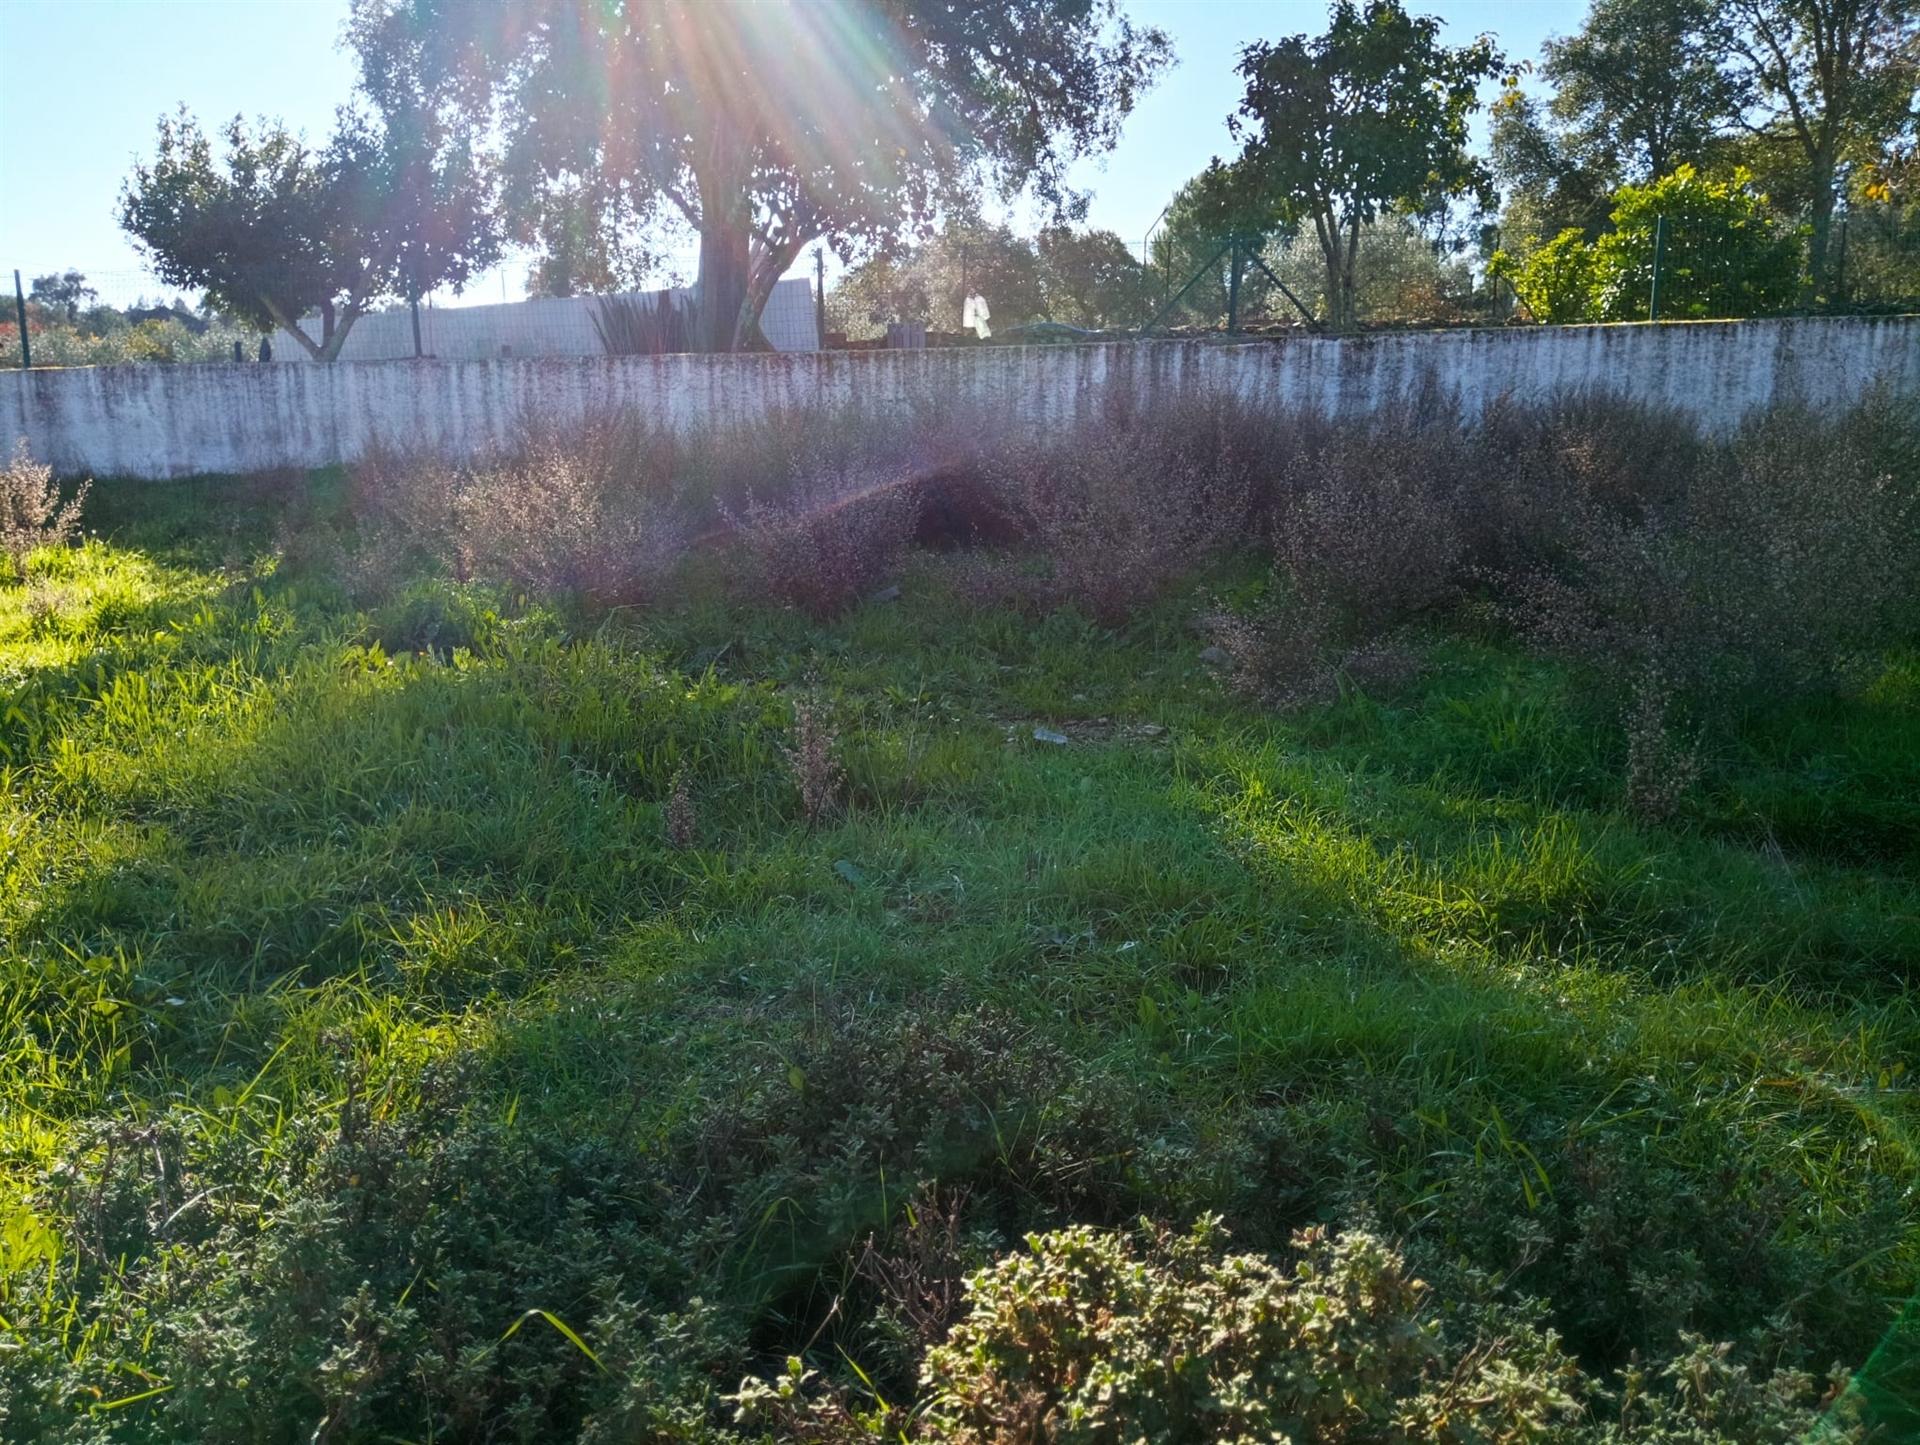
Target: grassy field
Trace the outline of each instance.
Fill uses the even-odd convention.
[[[1818,1414],[1828,1367],[1864,1372],[1843,1402],[1895,1440],[1913,1379],[1898,1321],[1916,1283],[1920,916],[1920,654],[1894,649],[1861,688],[1753,711],[1715,738],[1697,786],[1662,824],[1622,806],[1623,739],[1579,673],[1469,619],[1418,635],[1419,681],[1280,713],[1226,692],[1201,661],[1195,606],[1260,586],[1232,563],[1113,626],[976,604],[955,589],[955,557],[915,555],[898,592],[825,623],[741,600],[709,557],[668,604],[590,614],[475,584],[421,579],[368,606],[286,540],[285,520],[338,506],[339,478],[319,475],[266,494],[241,482],[95,489],[85,544],[36,554],[30,584],[0,586],[0,1437],[19,1440],[722,1440],[736,1427],[725,1394],[798,1354],[851,1403],[914,1400],[923,1349],[951,1320],[955,1280],[1043,1228],[1222,1215],[1234,1249],[1284,1255],[1300,1226],[1364,1227],[1402,1247],[1436,1303],[1533,1298],[1599,1393],[1552,1438],[1600,1440],[1634,1393],[1705,1397],[1693,1337],[1731,1348],[1692,1440],[1742,1439],[1761,1379]],[[797,700],[832,740],[839,805],[809,820],[789,760]]]

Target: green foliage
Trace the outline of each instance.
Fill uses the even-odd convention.
[[[1355,318],[1361,323],[1432,325],[1461,321],[1470,315],[1475,286],[1466,260],[1429,235],[1410,217],[1396,215],[1381,218],[1361,228],[1355,271]],[[1267,262],[1298,298],[1319,315],[1329,314],[1326,269],[1316,237],[1300,231],[1284,247],[1270,250]]]
[[[1075,158],[1110,148],[1136,97],[1168,62],[1168,46],[1160,31],[1134,27],[1111,0],[1026,0],[963,12],[920,0],[861,0],[831,25],[804,6],[576,6],[558,26],[544,0],[520,0],[487,12],[449,0],[368,0],[356,7],[352,40],[370,74],[393,69],[395,55],[418,59],[406,73],[455,87],[477,123],[501,115],[511,140],[504,158],[507,192],[546,246],[594,264],[618,251],[618,238],[672,217],[703,237],[693,342],[700,351],[750,347],[771,288],[807,246],[824,239],[845,257],[881,252],[987,192],[1009,198],[1029,188],[1061,219],[1079,209],[1065,176]]]
[[[1359,228],[1386,213],[1430,210],[1467,195],[1491,203],[1490,179],[1484,164],[1467,153],[1468,123],[1478,106],[1477,86],[1501,67],[1501,55],[1487,36],[1459,48],[1441,45],[1437,19],[1410,16],[1396,0],[1369,0],[1364,9],[1349,0],[1336,0],[1327,33],[1246,46],[1239,68],[1246,90],[1233,124],[1246,143],[1237,164],[1251,193],[1269,199],[1288,222],[1312,228],[1324,255],[1330,323],[1338,330],[1354,325]]]
[[[1535,320],[1555,325],[1590,320],[1645,320],[1651,307],[1657,253],[1660,318],[1733,318],[1771,313],[1791,305],[1799,288],[1800,248],[1796,237],[1777,226],[1745,170],[1736,170],[1729,180],[1714,180],[1685,166],[1648,184],[1622,186],[1615,195],[1610,230],[1591,243],[1571,227],[1521,259],[1504,250],[1491,257],[1489,273],[1508,280]]]
[[[1246,167],[1224,163],[1217,158],[1177,190],[1151,240],[1150,259],[1157,311],[1173,301],[1182,287],[1192,286],[1173,314],[1213,323],[1227,313],[1230,260],[1223,250],[1229,238],[1238,236],[1256,251],[1284,229],[1285,223],[1276,198],[1256,184]],[[1253,269],[1242,273],[1240,301],[1246,314],[1270,312],[1275,301],[1268,279]]]
[[[1735,317],[1767,314],[1790,305],[1799,285],[1800,250],[1795,239],[1775,224],[1743,170],[1720,182],[1700,175],[1689,165],[1645,185],[1622,187],[1614,199],[1613,228],[1595,244],[1596,291],[1601,316],[1615,321],[1644,318],[1654,275],[1657,223],[1664,218],[1664,237],[1660,244],[1660,312],[1663,317]]]
[[[931,1438],[983,1442],[1019,1432],[1068,1443],[1149,1439],[1176,1442],[1258,1439],[1469,1441],[1536,1436],[1574,1402],[1567,1390],[1571,1370],[1551,1337],[1527,1322],[1483,1323],[1486,1334],[1449,1346],[1423,1309],[1426,1290],[1392,1249],[1368,1234],[1301,1233],[1290,1269],[1253,1254],[1214,1258],[1221,1241],[1214,1221],[1203,1220],[1184,1238],[1148,1234],[1144,1250],[1121,1234],[1079,1228],[1031,1237],[1028,1254],[1010,1256],[969,1282],[969,1312],[926,1360],[925,1382],[937,1403]]]
[[[1133,326],[1148,319],[1149,285],[1145,269],[1124,240],[1110,230],[1077,231],[1067,226],[1051,226],[1040,230],[1035,243],[1049,319],[1089,328]]]
[[[1911,131],[1915,86],[1920,83],[1920,7],[1903,0],[1738,0],[1719,9],[1713,29],[1724,59],[1763,135],[1794,157],[1806,203],[1809,290],[1815,299],[1831,299],[1836,259],[1832,223],[1840,197],[1844,163]]]
[[[682,293],[663,289],[647,296],[611,295],[596,297],[591,318],[604,353],[611,356],[658,355],[689,351],[691,306]]]
[[[838,281],[828,299],[830,324],[856,338],[882,335],[887,321],[914,320],[948,332],[960,330],[966,292],[984,295],[991,309],[993,328],[999,330],[1046,316],[1051,309],[1035,247],[1004,224],[960,221],[948,224],[921,243],[897,254],[880,256],[852,268]]]
[[[1522,260],[1506,250],[1496,251],[1488,262],[1488,276],[1508,281],[1533,320],[1546,324],[1572,324],[1599,319],[1599,255],[1580,230],[1569,227],[1548,243],[1532,251]]]
[[[1615,179],[1648,180],[1671,173],[1681,165],[1703,163],[1711,140],[1737,120],[1742,94],[1722,62],[1724,53],[1714,33],[1715,8],[1704,0],[1596,0],[1575,35],[1547,41],[1542,72],[1555,89],[1550,109],[1560,126],[1559,145]]]
[[[33,278],[27,299],[61,313],[70,324],[78,318],[82,303],[97,299],[98,293],[94,288],[87,286],[85,274],[71,268],[63,273],[54,273]]]
[[[1901,1438],[1913,1330],[1891,1329],[1920,1277],[1914,1160],[1920,676],[1913,649],[1912,418],[1892,398],[1848,418],[1784,411],[1729,439],[1590,397],[1482,417],[1415,405],[1366,427],[1226,405],[1114,411],[1105,438],[1053,437],[1032,480],[1132,494],[1091,537],[1134,570],[1107,626],[1052,594],[994,606],[966,585],[981,556],[908,554],[894,595],[814,617],[768,604],[725,535],[678,555],[640,607],[591,606],[561,564],[500,584],[461,539],[553,537],[552,525],[463,533],[440,510],[473,482],[377,457],[361,473],[94,486],[82,545],[39,549],[0,607],[0,1436],[56,1442],[385,1440],[1014,1438],[1046,1413],[1089,1438],[1121,1413],[1210,1439],[1200,1402],[1325,1438],[1525,1439],[1569,1445]],[[700,519],[833,467],[930,453],[961,478],[965,419],[828,414],[675,443],[637,424],[554,438],[480,470],[525,494],[583,500],[585,519],[538,556],[581,555],[631,496],[670,497]],[[1677,685],[1659,726],[1698,769],[1661,818],[1628,795],[1612,646],[1545,647],[1503,612],[1539,574],[1573,585],[1613,638],[1680,624],[1725,705],[1705,730]],[[1287,712],[1213,686],[1191,616],[1300,603],[1331,602],[1322,680]],[[1621,533],[1693,565],[1685,588],[1612,587],[1603,564]],[[1211,477],[1251,510],[1135,526]],[[1411,661],[1390,691],[1344,653],[1378,637]],[[1209,554],[1188,577],[1178,547],[1127,549],[1172,534]]]
[[[212,304],[261,330],[276,326],[317,360],[334,360],[353,323],[382,297],[423,293],[445,283],[457,287],[493,260],[500,239],[491,194],[476,169],[467,138],[436,133],[416,97],[406,115],[387,114],[379,124],[353,109],[342,109],[332,140],[318,152],[280,124],[263,122],[253,134],[238,116],[221,129],[222,154],[186,109],[159,122],[154,159],[137,163],[121,197],[120,220],[164,282],[205,292]],[[317,340],[297,325],[312,312],[322,319]]]

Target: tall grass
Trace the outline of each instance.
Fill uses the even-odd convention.
[[[928,1353],[951,1328],[1046,1366],[1162,1367],[1117,1343],[1171,1325],[1150,1310],[1054,1340],[1019,1333],[1022,1272],[1129,1250],[1111,1230],[1220,1215],[1250,1280],[1291,1268],[1297,1230],[1365,1231],[1428,1284],[1446,1378],[1494,1325],[1514,1389],[1558,1382],[1541,1440],[1796,1439],[1821,1419],[1842,1438],[1902,1438],[1900,1310],[1920,1281],[1913,960],[1920,957],[1920,680],[1901,542],[1914,470],[1898,414],[1763,420],[1729,443],[1588,401],[1499,412],[1473,427],[1421,410],[1361,431],[1216,407],[1112,421],[1146,458],[894,421],[678,440],[633,426],[551,437],[469,468],[377,458],[351,477],[94,489],[81,545],[39,548],[0,610],[0,1435],[45,1440],[753,1438],[727,1399],[802,1358],[784,1418],[820,1438],[861,1439],[884,1395],[896,1426],[941,1439],[926,1367],[1008,1420],[1018,1380]],[[823,607],[781,606],[736,519],[762,499],[789,529],[817,522],[808,487],[878,469],[917,499],[924,479],[1019,506],[1014,602],[981,600],[1001,550],[856,549],[886,561]],[[1719,660],[1640,721],[1639,655],[1523,615],[1543,577],[1613,631],[1660,622]],[[1673,557],[1687,602],[1632,612],[1587,541],[1637,533]],[[1192,622],[1207,613],[1273,629],[1243,693],[1216,686]],[[1021,497],[1099,497],[1102,466],[1116,473],[1114,515],[1056,529]],[[1445,1388],[1420,1357],[1379,1387],[1389,1402]],[[1814,593],[1849,554],[1867,559],[1833,611]],[[1182,1265],[1182,1290],[1228,1267],[1213,1247]],[[1361,660],[1391,648],[1409,664],[1389,680]]]

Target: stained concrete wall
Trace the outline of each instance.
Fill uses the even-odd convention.
[[[1579,388],[1680,407],[1713,428],[1727,428],[1755,407],[1792,398],[1823,406],[1847,404],[1878,383],[1920,397],[1920,318],[1839,318],[1400,333],[1337,339],[1307,337],[1257,343],[1170,342],[782,355],[364,362],[317,366],[139,366],[0,373],[0,444],[23,434],[35,456],[67,474],[161,478],[351,461],[378,442],[433,450],[449,458],[468,458],[508,444],[524,414],[561,422],[607,408],[635,409],[677,429],[752,419],[786,408],[851,405],[882,412],[927,399],[978,406],[988,426],[1054,426],[1095,413],[1110,393],[1172,395],[1211,389],[1322,413],[1364,413],[1436,384],[1467,414],[1503,396],[1532,400]]]

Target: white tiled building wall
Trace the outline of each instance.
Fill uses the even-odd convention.
[[[422,307],[420,314],[422,348],[426,356],[447,360],[473,360],[546,355],[601,355],[604,351],[592,320],[597,297],[584,296],[458,307]],[[762,316],[762,330],[775,350],[786,352],[813,351],[821,348],[811,284],[805,277],[778,281]],[[359,318],[348,333],[340,360],[389,360],[415,356],[411,316],[405,306]],[[273,339],[273,360],[290,362],[308,359],[305,351],[289,337],[276,333]],[[318,318],[308,318],[301,326],[317,340],[320,328]]]

